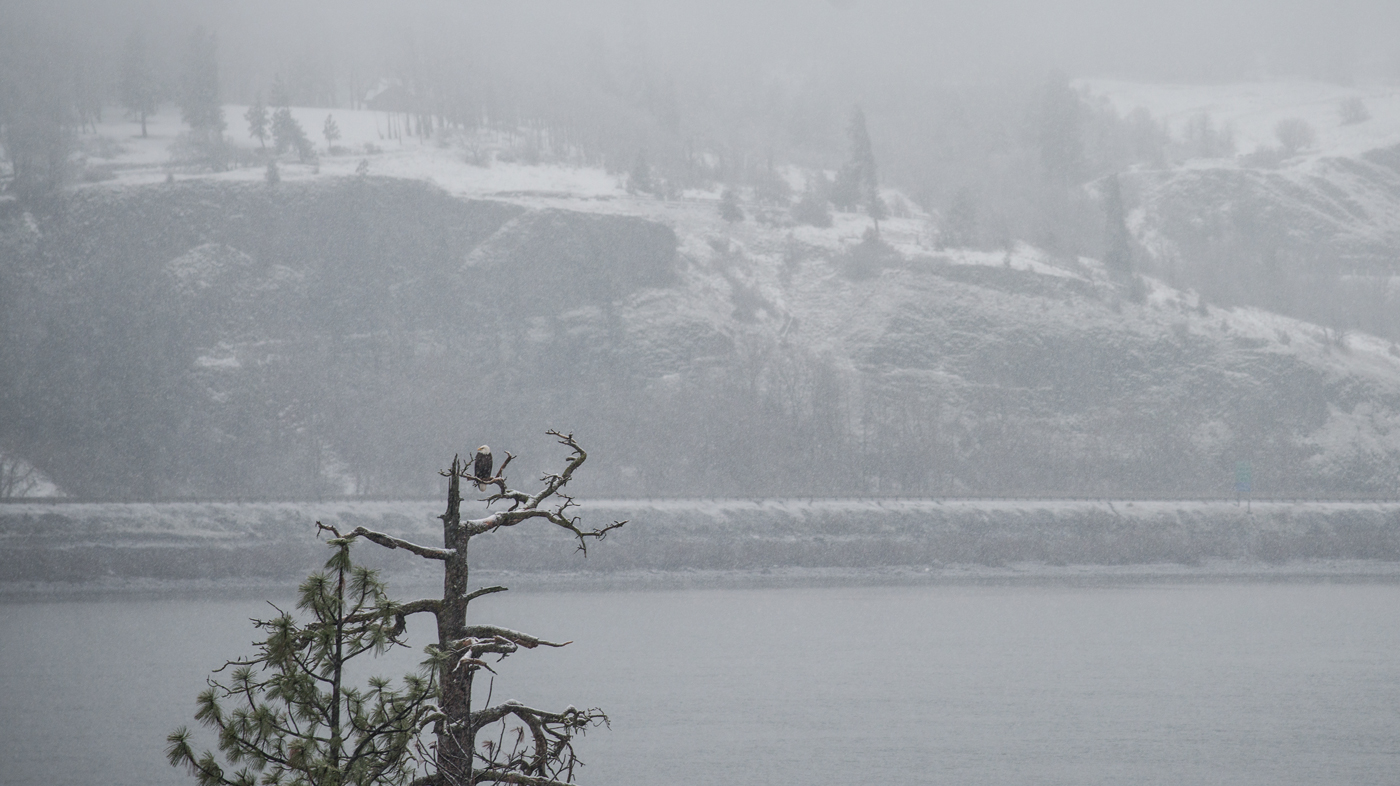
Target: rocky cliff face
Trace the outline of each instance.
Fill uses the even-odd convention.
[[[100,497],[414,495],[432,492],[439,464],[484,442],[516,454],[524,477],[549,464],[547,428],[574,429],[593,454],[579,490],[627,495],[1216,494],[1231,492],[1238,462],[1249,462],[1260,494],[1391,493],[1400,463],[1400,364],[1383,342],[1249,309],[1224,310],[1167,286],[1115,284],[1093,261],[1053,259],[1024,246],[1012,252],[930,251],[893,219],[880,239],[857,242],[854,216],[826,232],[773,219],[727,226],[709,204],[642,202],[637,209],[535,205],[518,199],[459,199],[420,182],[372,178],[328,178],[278,186],[209,182],[80,190],[48,214],[10,213],[2,228],[4,336],[1,449],[32,461],[69,494]],[[1164,206],[1177,198],[1169,181],[1155,191]]]

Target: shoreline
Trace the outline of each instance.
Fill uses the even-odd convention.
[[[760,569],[726,570],[703,569],[543,572],[477,569],[474,584],[504,584],[515,593],[663,591],[946,586],[1107,588],[1146,585],[1289,583],[1400,583],[1400,562],[1373,560],[1296,560],[1282,563],[1236,560],[1213,560],[1197,565],[1170,563],[1122,565],[1057,565],[1022,563],[996,567],[972,564],[955,564],[927,567],[898,566],[863,568],[776,567]],[[0,603],[26,602],[198,598],[212,596],[255,599],[293,595],[303,576],[291,581],[258,578],[174,579],[106,576],[86,582],[44,581],[0,581]],[[391,592],[405,597],[441,588],[419,577],[386,575]]]

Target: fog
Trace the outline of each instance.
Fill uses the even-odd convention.
[[[577,783],[1393,783],[1400,525],[1400,3],[1371,0],[798,1],[0,0],[0,663],[0,783],[177,783],[244,699],[274,707],[220,741],[317,753],[355,737],[326,764],[389,768],[335,782],[575,782],[571,737],[588,763]],[[194,735],[165,737],[221,679],[232,714],[203,709]],[[261,646],[257,679],[207,670]],[[363,675],[416,671],[393,687],[341,691]],[[250,635],[245,616],[294,612]]]
[[[1398,56],[1390,31],[1400,15],[1392,4],[1365,0],[1324,3],[1307,0],[1153,3],[1096,1],[1036,3],[999,0],[983,3],[878,1],[658,2],[591,0],[575,3],[379,2],[251,2],[238,4],[152,0],[148,2],[7,3],[12,20],[42,20],[70,35],[114,47],[133,25],[176,37],[199,23],[219,31],[228,65],[268,69],[304,59],[381,68],[416,44],[443,43],[498,64],[498,71],[522,70],[546,79],[560,79],[570,58],[596,40],[625,49],[662,69],[709,77],[717,83],[754,77],[754,69],[789,69],[829,78],[844,76],[839,88],[904,76],[918,81],[974,78],[1055,67],[1078,76],[1111,76],[1168,81],[1296,76],[1349,79],[1395,76]]]
[[[1391,497],[1400,455],[1389,425],[1397,410],[1395,163],[1400,10],[1388,3],[848,2],[315,3],[9,2],[0,11],[0,189],[4,496],[59,494],[88,499],[415,497],[433,493],[440,464],[480,442],[511,446],[529,473],[549,465],[547,427],[573,429],[596,450],[583,489],[615,496],[1232,496],[1245,476],[1268,496]]]

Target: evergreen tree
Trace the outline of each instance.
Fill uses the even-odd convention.
[[[326,138],[328,150],[334,147],[336,142],[341,138],[341,134],[337,124],[332,116],[328,114],[323,125],[323,137]]]
[[[404,784],[412,779],[417,763],[412,748],[432,711],[437,686],[434,672],[406,676],[400,689],[383,678],[371,678],[365,689],[350,684],[345,673],[349,664],[364,655],[377,656],[402,643],[403,615],[374,571],[351,562],[350,547],[357,537],[342,537],[330,527],[334,537],[328,541],[333,551],[324,572],[313,574],[301,586],[297,608],[312,617],[301,623],[288,613],[254,624],[266,634],[252,659],[229,661],[218,672],[229,671],[226,678],[210,680],[210,687],[198,696],[197,721],[218,732],[218,746],[229,766],[243,765],[236,771],[227,771],[210,750],[197,755],[191,745],[189,729],[183,727],[168,736],[167,757],[173,766],[186,766],[201,786],[254,786],[258,784]]]
[[[832,217],[828,205],[827,194],[831,187],[824,174],[817,173],[809,176],[802,195],[792,210],[793,218],[798,222],[818,227],[831,227]]]
[[[833,188],[832,202],[848,210],[858,204],[864,207],[873,221],[878,236],[879,222],[888,217],[888,209],[879,193],[878,173],[872,146],[863,112],[858,106],[852,110],[847,132],[850,148],[850,159],[839,172]]]
[[[948,247],[961,248],[973,245],[977,237],[977,206],[975,197],[971,189],[963,187],[956,192],[950,205],[944,216],[940,238],[941,245]]]
[[[61,41],[47,36],[5,36],[6,31],[0,27],[0,152],[10,161],[12,177],[10,188],[24,201],[45,198],[63,185],[70,174],[70,160],[78,119],[74,111],[76,101],[72,81],[66,78],[65,63],[68,55]]]
[[[266,139],[269,133],[269,117],[266,105],[263,103],[261,94],[258,94],[253,105],[249,107],[244,116],[247,121],[250,136],[258,139],[262,148],[266,147]]]
[[[1131,236],[1126,223],[1126,213],[1117,174],[1113,174],[1104,179],[1104,207],[1106,219],[1104,263],[1109,270],[1117,274],[1128,275],[1133,272]]]
[[[837,209],[846,212],[854,211],[858,206],[861,198],[861,168],[853,162],[847,162],[838,170],[831,188],[830,201]]]
[[[726,188],[722,193],[719,205],[719,215],[727,222],[733,223],[745,220],[745,215],[739,205],[737,196],[733,189]]]
[[[295,149],[300,160],[304,161],[312,156],[314,151],[304,129],[291,113],[290,107],[291,97],[280,74],[275,74],[270,94],[271,104],[274,108],[271,118],[271,131],[276,153],[280,155],[291,149]]]
[[[271,128],[275,150],[279,155],[290,149],[295,149],[300,160],[304,161],[312,155],[312,146],[304,130],[297,120],[292,116],[290,108],[283,106],[278,108],[273,112],[271,120]]]
[[[872,180],[867,182],[863,200],[868,215],[872,218],[877,236],[879,231],[879,222],[889,217],[888,207],[880,195],[877,185]]]
[[[192,130],[213,136],[222,134],[225,127],[221,106],[217,60],[217,40],[213,33],[199,27],[192,34],[187,51],[182,77],[180,99],[182,119]]]
[[[1041,162],[1046,178],[1059,186],[1066,186],[1076,181],[1082,170],[1084,153],[1082,136],[1083,112],[1080,100],[1065,75],[1057,73],[1051,76],[1043,91],[1039,124],[1039,145]]]
[[[773,165],[770,157],[768,166],[759,172],[753,183],[755,200],[762,204],[786,207],[791,203],[792,189],[786,178]]]
[[[291,102],[291,97],[284,81],[279,72],[274,74],[273,82],[269,98],[270,104],[274,109],[279,108],[289,107]]]
[[[121,72],[121,100],[124,108],[138,116],[141,126],[143,139],[147,137],[147,117],[155,112],[156,104],[156,90],[153,76],[150,70],[144,36],[141,30],[136,29],[127,37],[123,53]]]
[[[650,167],[644,152],[639,151],[628,175],[628,190],[632,192],[651,193],[655,191],[656,184],[653,179]]]
[[[275,186],[281,182],[280,171],[275,157],[268,157],[267,164],[265,170],[265,182],[270,186]]]

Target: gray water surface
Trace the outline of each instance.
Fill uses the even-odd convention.
[[[475,604],[479,619],[574,643],[563,650],[522,652],[502,665],[494,696],[551,707],[602,706],[614,722],[581,740],[582,784],[1217,784],[1374,784],[1400,781],[1400,585],[1219,583],[1206,585],[958,586],[525,593],[492,596]],[[0,785],[144,786],[193,782],[162,759],[165,734],[193,721],[194,699],[209,671],[228,657],[249,653],[249,616],[268,616],[268,606],[248,598],[5,602],[0,611]],[[392,676],[413,668],[420,653],[403,651],[374,670]],[[409,630],[419,645],[429,640],[426,624]]]

